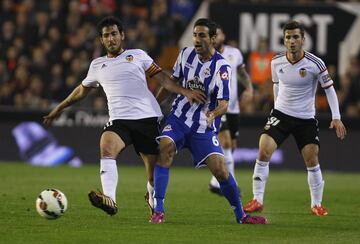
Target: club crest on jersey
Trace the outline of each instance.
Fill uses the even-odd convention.
[[[221,72],[220,73],[220,78],[223,80],[229,80],[229,75],[227,71],[226,70]]]
[[[205,68],[204,73],[203,71],[205,78],[206,78],[210,77],[210,69],[209,68]]]
[[[163,132],[172,131],[172,128],[170,124],[169,124],[165,126],[163,130]]]
[[[133,61],[134,57],[132,55],[128,55],[125,57],[128,62],[129,62]]]
[[[305,77],[307,73],[306,69],[305,68],[301,68],[299,71],[299,73],[301,77]]]
[[[193,79],[188,81],[188,88],[192,90],[198,90],[205,91],[205,89],[204,85],[198,76],[195,76]]]

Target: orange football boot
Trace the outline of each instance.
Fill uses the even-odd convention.
[[[262,212],[263,210],[263,204],[259,203],[256,199],[253,199],[247,203],[243,208],[243,210],[247,213],[258,212]]]

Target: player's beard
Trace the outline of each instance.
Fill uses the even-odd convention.
[[[111,54],[113,56],[118,56],[116,55],[120,52],[121,48],[121,45],[115,46],[117,45],[114,45],[106,47],[107,53]]]

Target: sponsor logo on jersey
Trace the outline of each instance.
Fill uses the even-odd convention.
[[[170,124],[169,124],[165,126],[163,130],[163,132],[172,131],[172,128]]]
[[[102,64],[101,69],[107,67],[107,65],[106,64]]]
[[[223,80],[229,80],[229,75],[227,71],[224,71],[220,73],[220,78]]]
[[[332,80],[330,74],[325,74],[327,75],[322,76],[323,83],[326,83]]]
[[[299,71],[299,73],[301,77],[305,77],[307,73],[306,69],[305,68],[301,68]]]
[[[132,55],[128,55],[125,57],[128,62],[129,62],[133,61],[134,57]]]
[[[188,88],[192,90],[198,90],[205,91],[205,89],[204,85],[198,76],[195,76],[193,79],[188,81]]]
[[[279,73],[284,73],[283,69],[281,68],[279,71]]]

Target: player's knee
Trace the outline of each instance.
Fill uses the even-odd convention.
[[[272,151],[266,148],[260,148],[258,154],[258,158],[260,161],[264,161],[266,162],[270,161],[271,155],[272,155]]]
[[[220,163],[219,161],[218,168],[217,166],[213,172],[214,177],[220,182],[225,181],[227,180],[229,173],[224,163]]]
[[[215,178],[220,182],[226,181],[229,175],[228,171],[225,169],[220,169],[214,172],[214,174]]]
[[[305,158],[305,163],[307,167],[314,167],[318,165],[319,164],[318,159],[318,157],[316,156],[312,156]]]
[[[176,151],[173,144],[171,143],[162,143],[161,142],[160,147],[159,164],[164,167],[170,167],[171,164],[175,155]]]
[[[118,153],[116,151],[115,147],[111,145],[103,145],[101,148],[101,156],[102,158],[106,157],[107,158],[116,158],[116,157]]]

